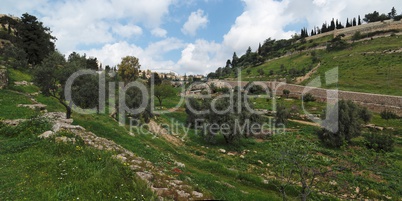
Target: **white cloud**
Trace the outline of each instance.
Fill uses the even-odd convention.
[[[293,32],[285,32],[283,29],[287,24],[292,22],[292,18],[284,11],[289,1],[282,1],[282,2],[271,0],[244,0],[245,6],[244,12],[237,18],[235,23],[224,37],[224,44],[241,54],[250,46],[255,50],[260,42],[262,42],[269,37],[276,38],[289,38]]]
[[[143,33],[142,28],[136,25],[125,25],[117,24],[112,27],[112,31],[116,34],[125,38],[129,38],[133,36],[140,35]]]
[[[209,72],[214,71],[216,67],[223,65],[226,60],[225,56],[226,50],[225,52],[225,47],[221,44],[204,40],[196,40],[196,42],[194,43],[187,44],[186,48],[182,52],[181,58],[178,62],[178,66],[180,67],[180,72],[186,72],[189,74],[193,73],[200,74],[205,74]]]
[[[208,22],[208,17],[205,15],[203,10],[200,9],[195,12],[192,12],[188,18],[188,19],[181,29],[182,33],[186,34],[187,35],[195,36],[198,29],[206,27]]]
[[[167,31],[164,29],[158,27],[153,29],[152,28],[151,33],[152,35],[158,37],[165,38],[167,34]]]

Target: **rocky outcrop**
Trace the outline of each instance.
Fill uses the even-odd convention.
[[[0,89],[2,89],[6,87],[8,85],[8,81],[7,70],[5,67],[0,65]]]
[[[131,170],[135,171],[136,175],[148,184],[152,191],[160,197],[160,200],[164,200],[163,198],[178,200],[196,200],[203,199],[204,197],[203,193],[194,190],[191,186],[180,180],[176,179],[157,168],[150,162],[117,144],[113,141],[97,136],[93,133],[80,126],[72,125],[73,121],[65,118],[65,113],[47,113],[43,116],[48,119],[53,123],[52,131],[48,131],[39,136],[41,138],[46,138],[55,137],[55,141],[59,143],[76,143],[75,138],[71,138],[63,136],[57,136],[57,131],[68,131],[74,134],[83,140],[86,145],[101,150],[113,151],[114,155],[113,158],[126,166],[130,167]],[[175,165],[181,168],[185,168],[185,164],[176,161]]]

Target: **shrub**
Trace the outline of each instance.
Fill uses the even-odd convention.
[[[286,89],[284,89],[283,92],[284,96],[288,98],[289,97],[290,91]]]
[[[307,103],[308,102],[312,102],[316,101],[316,100],[312,94],[308,93],[304,95],[303,96],[303,101]]]
[[[388,121],[390,119],[397,119],[399,118],[398,115],[397,116],[394,112],[387,110],[385,110],[380,113],[381,118],[386,120]]]
[[[364,136],[365,138],[365,143],[367,147],[367,148],[376,150],[377,151],[381,151],[390,152],[394,150],[394,140],[392,134],[373,133],[369,133]]]
[[[317,132],[319,139],[326,145],[332,147],[340,147],[345,144],[350,142],[354,138],[360,136],[361,132],[361,127],[362,121],[360,112],[361,108],[357,105],[351,101],[340,100],[334,109],[338,109],[338,111],[331,110],[327,111],[329,118],[323,122],[323,129]]]

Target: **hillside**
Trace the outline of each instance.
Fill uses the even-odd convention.
[[[401,54],[402,50],[401,22],[386,22],[386,24],[379,22],[377,23],[367,24],[356,27],[346,28],[339,31],[334,31],[306,38],[306,42],[301,42],[289,52],[286,55],[266,61],[262,65],[243,67],[241,69],[241,80],[246,81],[272,81],[276,80],[299,84],[306,85],[312,80],[318,77],[323,77],[327,71],[337,67],[339,68],[339,82],[336,86],[341,90],[372,93],[394,95],[398,96],[402,95],[402,60]],[[334,35],[339,35],[346,34],[339,39],[343,42],[344,47],[332,51],[327,50],[327,45],[331,45]],[[362,39],[352,40],[353,36],[358,31]],[[335,87],[330,85],[328,86],[323,82],[321,87],[328,88]],[[298,82],[302,76],[304,81],[300,83]],[[233,80],[234,73],[231,77],[225,79]]]

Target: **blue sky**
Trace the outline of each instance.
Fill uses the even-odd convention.
[[[310,29],[334,18],[340,19],[344,24],[346,20],[376,10],[382,13],[388,13],[393,6],[401,13],[402,6],[398,0],[366,0],[363,5],[361,1],[341,0],[285,0],[281,1],[269,0],[114,0],[40,0],[33,1],[22,0],[1,0],[0,13],[20,16],[26,12],[34,15],[53,31],[53,35],[58,38],[56,44],[59,51],[66,55],[74,51],[91,56],[97,57],[104,65],[116,65],[120,62],[122,57],[129,55],[138,57],[143,69],[148,69],[162,71],[171,71],[183,74],[206,74],[225,64],[226,60],[232,57],[233,52],[242,55],[250,45],[253,50],[266,39],[270,37],[276,39],[288,38],[305,26]]]

